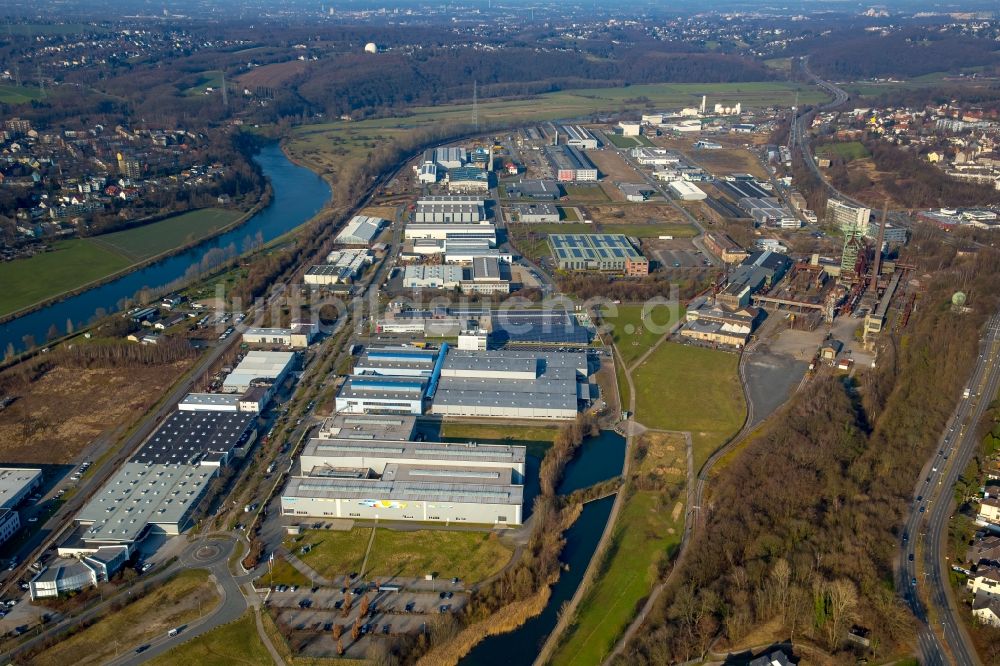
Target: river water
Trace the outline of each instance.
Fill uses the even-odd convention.
[[[489,637],[481,642],[460,662],[460,666],[516,666],[531,665],[545,640],[555,627],[559,608],[572,598],[580,583],[608,521],[614,500],[612,496],[586,504],[579,517],[565,533],[566,543],[560,559],[567,566],[552,589],[550,600],[543,611],[512,632]],[[572,462],[568,465],[558,491],[564,494],[619,475],[623,467],[625,452],[625,439],[612,431],[602,431],[598,437],[588,438],[581,446]]]
[[[123,298],[130,298],[142,289],[164,286],[184,276],[189,267],[200,265],[206,254],[213,249],[233,246],[241,252],[249,239],[254,239],[259,231],[265,243],[307,222],[324,206],[331,196],[331,189],[318,175],[289,161],[276,142],[262,148],[254,158],[271,184],[273,193],[271,204],[238,227],[177,254],[109,282],[0,325],[0,349],[6,349],[10,342],[18,351],[24,347],[24,337],[30,335],[39,343],[43,342],[52,323],[65,333],[67,320],[71,320],[77,328],[91,320],[99,309],[109,312],[117,311]]]
[[[572,461],[567,465],[561,482],[557,489],[557,494],[564,495],[614,477],[620,474],[624,464],[625,448],[625,438],[611,430],[602,430],[597,437],[587,438],[581,445]]]

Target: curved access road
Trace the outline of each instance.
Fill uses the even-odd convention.
[[[228,566],[228,558],[237,543],[233,538],[219,539],[200,539],[192,543],[181,556],[177,564],[177,569],[205,569],[210,572],[220,594],[220,601],[212,611],[182,628],[175,636],[165,634],[144,643],[142,652],[135,651],[139,647],[132,646],[129,652],[107,663],[116,666],[133,666],[167,653],[176,646],[241,617],[249,606],[237,579],[233,576]]]
[[[955,604],[950,584],[945,553],[949,523],[954,513],[953,486],[978,450],[979,442],[977,426],[1000,386],[1000,313],[990,319],[980,345],[979,356],[968,385],[970,397],[962,397],[923,470],[914,492],[915,499],[906,520],[899,547],[896,581],[897,588],[919,622],[918,647],[922,663],[932,666],[954,663],[960,666],[978,666],[980,661],[959,614],[970,611]]]

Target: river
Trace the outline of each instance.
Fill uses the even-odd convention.
[[[43,342],[52,323],[64,332],[69,319],[77,329],[89,322],[99,309],[109,312],[119,310],[122,299],[130,298],[144,288],[161,287],[183,277],[190,266],[198,266],[210,250],[231,246],[242,252],[246,242],[260,233],[265,243],[298,227],[317,214],[330,198],[331,191],[327,183],[308,169],[294,164],[286,157],[277,143],[271,143],[262,148],[254,158],[271,185],[273,193],[270,205],[238,227],[201,243],[189,249],[113,280],[0,325],[0,350],[12,343],[17,350],[24,348],[24,337],[30,335],[39,343]]]
[[[550,599],[543,611],[512,632],[492,636],[480,642],[459,662],[460,666],[496,666],[529,665],[533,662],[547,637],[556,626],[559,608],[572,598],[580,583],[607,523],[614,501],[613,496],[585,504],[579,517],[565,533],[566,543],[560,559],[567,566],[552,589]],[[612,431],[602,431],[598,437],[590,438],[584,442],[573,461],[568,465],[558,492],[564,494],[619,475],[623,467],[626,440]]]
[[[620,474],[624,466],[625,446],[625,438],[611,430],[602,430],[598,436],[585,439],[573,459],[565,468],[562,481],[556,490],[557,494],[564,495],[609,479]]]

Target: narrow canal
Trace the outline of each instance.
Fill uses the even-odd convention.
[[[552,589],[550,600],[543,611],[512,632],[489,637],[481,642],[460,662],[460,666],[516,666],[531,665],[545,640],[555,627],[559,610],[576,592],[606,526],[615,498],[611,496],[585,505],[578,520],[564,533],[567,541],[560,559],[567,566]],[[565,494],[619,475],[623,467],[625,452],[625,439],[612,431],[602,431],[599,436],[585,440],[573,461],[568,465],[558,491]]]

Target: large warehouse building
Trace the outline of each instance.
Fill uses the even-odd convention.
[[[587,129],[578,125],[565,125],[561,128],[566,137],[566,145],[582,150],[596,150],[598,147],[598,142],[595,136]]]
[[[464,278],[464,272],[461,266],[455,265],[432,265],[419,264],[404,266],[403,287],[407,289],[453,289],[459,286]]]
[[[595,165],[578,149],[569,145],[545,146],[545,153],[557,175],[558,182],[596,182],[598,178],[598,171]]]
[[[261,328],[255,327],[247,328],[242,335],[243,342],[249,344],[272,345],[278,345],[295,348],[305,348],[311,343],[318,331],[318,326],[311,323],[295,322],[288,328],[271,327]]]
[[[648,260],[637,251],[625,235],[617,234],[550,234],[548,240],[558,268],[565,270],[585,270],[618,271],[632,273],[635,266],[640,264],[645,267],[644,273],[648,273]]]
[[[425,224],[418,223],[407,225],[404,232],[405,240],[431,239],[438,240],[461,239],[486,239],[492,247],[497,244],[496,227],[491,224],[465,223],[447,223]]]
[[[336,237],[335,242],[339,245],[352,245],[369,246],[376,238],[387,221],[377,217],[363,216],[359,215],[351,218],[344,228]]]
[[[493,351],[453,349],[444,343],[439,351],[406,348],[375,348],[368,351],[359,359],[353,374],[346,379],[336,399],[336,410],[342,414],[422,414],[425,404],[431,404],[430,413],[443,416],[574,419],[581,406],[590,402],[592,388],[587,379],[590,373],[586,352],[569,352],[502,350]]]
[[[243,412],[192,410],[179,410],[172,413],[130,460],[135,463],[155,465],[177,465],[184,464],[217,467],[227,465],[238,450],[252,444],[256,436],[255,414]]]
[[[21,525],[19,513],[15,509],[20,503],[40,486],[42,478],[42,470],[32,468],[0,468],[0,544],[4,543],[17,532]]]
[[[307,443],[300,459],[300,473],[290,479],[281,496],[282,515],[286,520],[298,518],[343,518],[455,522],[495,525],[519,525],[522,521],[523,487],[525,472],[525,447],[516,446],[414,441],[415,419],[411,416],[366,416],[338,415],[323,425],[318,436]]]
[[[224,380],[222,388],[223,392],[244,393],[253,383],[264,382],[277,386],[287,377],[295,362],[295,352],[282,352],[256,351],[249,352],[230,374]]]
[[[482,352],[450,350],[444,360],[432,399],[431,413],[446,416],[570,419],[575,418],[582,403],[590,400],[590,386],[585,379],[589,376],[586,352],[554,352],[502,350]]]
[[[142,539],[151,529],[167,535],[177,535],[187,527],[191,513],[203,497],[216,473],[214,467],[185,464],[164,464],[131,462],[124,464],[119,470],[85,506],[76,516],[76,522],[86,528],[82,534],[83,544],[78,552],[86,552],[99,546],[130,545]]]
[[[382,413],[420,415],[423,411],[424,394],[427,388],[427,380],[420,377],[407,377],[372,375],[352,375],[346,379],[335,400],[335,407],[338,412],[355,414]]]
[[[430,377],[433,372],[439,354],[438,350],[392,347],[369,347],[362,354],[356,363],[354,369],[354,375],[372,375],[418,377]]]
[[[476,224],[485,223],[487,218],[484,205],[476,202],[418,202],[414,215],[414,222],[420,224],[436,224],[447,223]]]

